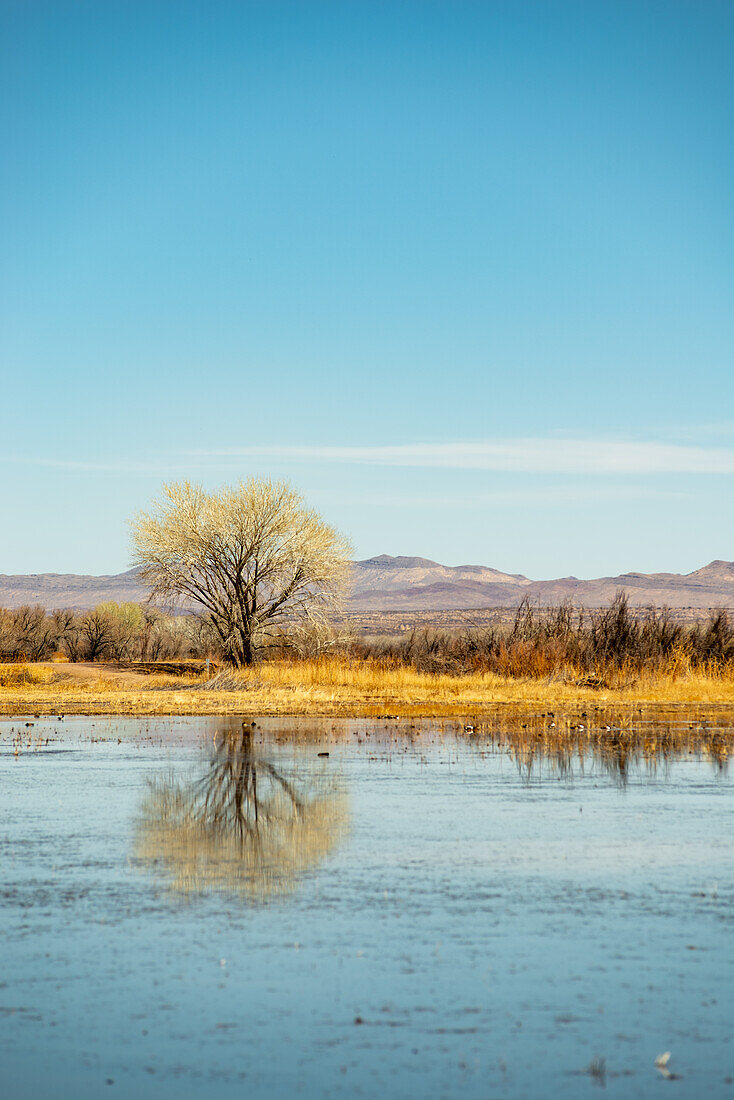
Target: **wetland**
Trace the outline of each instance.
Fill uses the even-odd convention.
[[[563,731],[547,712],[530,721],[247,718],[19,718],[0,720],[0,826],[1,894],[0,1061],[7,1095],[110,1096],[585,1096],[598,1086],[617,1096],[647,1096],[674,1085],[685,1095],[730,1096],[734,1091],[734,1051],[731,1040],[734,907],[734,849],[728,715],[672,712],[665,716]]]

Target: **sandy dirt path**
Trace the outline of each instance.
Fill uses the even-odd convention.
[[[84,681],[95,680],[101,677],[117,682],[122,686],[142,686],[150,679],[148,675],[128,669],[121,668],[104,663],[90,662],[39,662],[33,666],[39,668],[47,668],[55,673],[72,679]]]

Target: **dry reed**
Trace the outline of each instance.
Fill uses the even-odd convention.
[[[306,715],[468,715],[488,711],[499,705],[539,707],[650,703],[734,704],[734,676],[731,665],[712,662],[696,667],[675,654],[661,670],[621,666],[600,682],[571,667],[543,678],[510,676],[489,671],[461,672],[425,672],[391,658],[363,658],[334,655],[308,659],[263,662],[248,670],[227,670],[215,679],[118,673],[76,669],[76,673],[57,680],[40,666],[22,666],[30,671],[27,679],[17,673],[0,683],[0,713],[239,714]]]

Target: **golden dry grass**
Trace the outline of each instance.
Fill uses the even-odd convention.
[[[225,672],[208,683],[204,677],[143,676],[100,668],[76,669],[73,675],[48,665],[0,666],[0,714],[35,714],[207,715],[252,714],[283,716],[373,716],[383,714],[436,717],[490,713],[497,705],[535,708],[654,704],[734,704],[734,676],[730,668],[711,667],[692,669],[683,663],[671,663],[660,672],[644,675],[621,670],[602,687],[587,686],[573,669],[549,678],[511,678],[484,671],[465,675],[433,674],[369,659],[326,657],[311,660],[266,662],[244,672]]]
[[[29,685],[36,686],[42,685],[47,686],[55,682],[58,678],[56,672],[46,665],[23,664],[19,665],[0,665],[0,689],[11,689]]]

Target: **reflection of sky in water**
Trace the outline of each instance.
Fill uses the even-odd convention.
[[[355,1096],[586,1096],[597,1079],[576,1072],[603,1057],[608,1095],[645,1096],[665,1086],[652,1062],[667,1049],[683,1095],[731,1095],[734,1060],[730,1031],[733,1012],[734,851],[731,776],[688,754],[649,773],[647,764],[632,767],[624,787],[591,757],[564,774],[547,762],[528,776],[505,746],[460,742],[436,733],[410,743],[373,735],[340,743],[260,746],[263,757],[293,778],[335,772],[350,829],[297,869],[287,893],[250,897],[222,886],[181,896],[171,891],[170,875],[134,858],[137,825],[150,782],[201,777],[210,765],[216,721],[111,722],[67,719],[64,741],[49,746],[74,751],[13,757],[8,721],[0,722],[0,854],[3,886],[0,895],[0,1062],[7,1095],[87,1096]],[[326,764],[315,756],[324,747],[332,753]],[[205,733],[206,752],[192,734]]]

